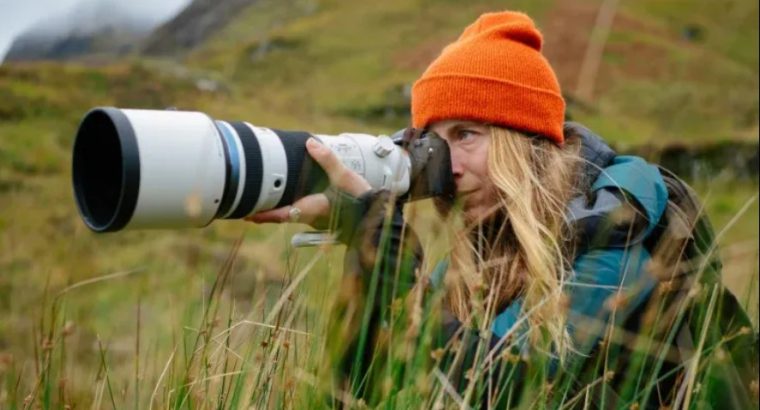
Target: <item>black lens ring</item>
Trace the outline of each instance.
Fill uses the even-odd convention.
[[[127,116],[119,109],[112,107],[100,107],[92,110],[87,113],[80,124],[74,144],[72,167],[72,181],[80,214],[89,228],[96,232],[111,232],[120,230],[130,221],[136,207],[139,192],[140,178],[140,163],[138,146],[134,131]],[[111,218],[105,223],[100,223],[94,217],[89,207],[82,181],[85,164],[83,158],[77,158],[82,149],[79,144],[87,143],[87,137],[84,133],[88,131],[91,122],[99,121],[106,118],[115,131],[118,139],[121,152],[122,165],[121,174],[121,185],[116,207]]]
[[[286,185],[282,196],[276,207],[277,208],[292,204],[297,199],[304,194],[302,185],[303,183],[301,176],[304,170],[304,166],[307,161],[305,143],[312,135],[309,133],[301,131],[285,131],[273,129],[279,138],[285,151],[288,172]]]
[[[257,202],[261,191],[263,176],[263,160],[260,145],[253,131],[243,122],[230,122],[230,124],[237,133],[242,145],[246,164],[246,176],[244,189],[239,203],[237,207],[226,219],[239,219],[244,217],[251,213]]]

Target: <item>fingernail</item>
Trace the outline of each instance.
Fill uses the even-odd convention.
[[[324,145],[322,142],[313,137],[310,137],[306,142],[306,144],[309,149],[320,150],[321,150]]]

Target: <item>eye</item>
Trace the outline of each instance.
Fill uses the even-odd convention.
[[[461,129],[457,131],[455,136],[457,141],[466,141],[470,140],[478,134],[476,131],[469,129]]]

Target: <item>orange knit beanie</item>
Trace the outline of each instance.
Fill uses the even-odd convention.
[[[466,28],[458,40],[448,45],[415,83],[412,90],[412,119],[414,127],[421,128],[440,120],[453,119],[478,121],[503,126],[524,132],[540,134],[560,144],[563,142],[563,128],[565,105],[556,76],[548,62],[541,53],[542,37],[531,19],[526,14],[515,12],[484,13],[472,24]]]

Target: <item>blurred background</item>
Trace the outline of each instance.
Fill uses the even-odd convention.
[[[217,295],[229,311],[224,321],[255,317],[264,325],[279,297],[315,254],[313,250],[291,250],[288,245],[291,234],[305,227],[262,227],[239,221],[218,221],[200,230],[127,232],[95,236],[80,221],[72,197],[70,165],[72,142],[79,119],[92,106],[201,110],[218,119],[243,120],[269,127],[331,133],[347,131],[388,134],[408,124],[410,85],[437,53],[482,12],[508,8],[528,12],[544,32],[545,54],[557,72],[568,104],[568,116],[599,133],[621,152],[642,155],[677,172],[698,190],[719,237],[725,282],[747,308],[757,326],[758,262],[758,2],[754,0],[471,0],[388,0],[384,1],[296,0],[49,1],[31,0],[24,2],[0,0],[0,141],[0,409],[25,403],[88,403],[103,399],[103,381],[107,379],[116,404],[149,403],[170,393],[161,378],[186,335],[200,332],[198,323],[220,272],[229,272],[228,285]],[[292,297],[297,308],[316,315],[340,272],[340,249],[321,260],[323,267],[298,283]],[[424,203],[413,206],[420,235],[431,242],[438,232],[426,221],[433,208]],[[270,330],[265,326],[253,326],[246,337],[253,340]]]

